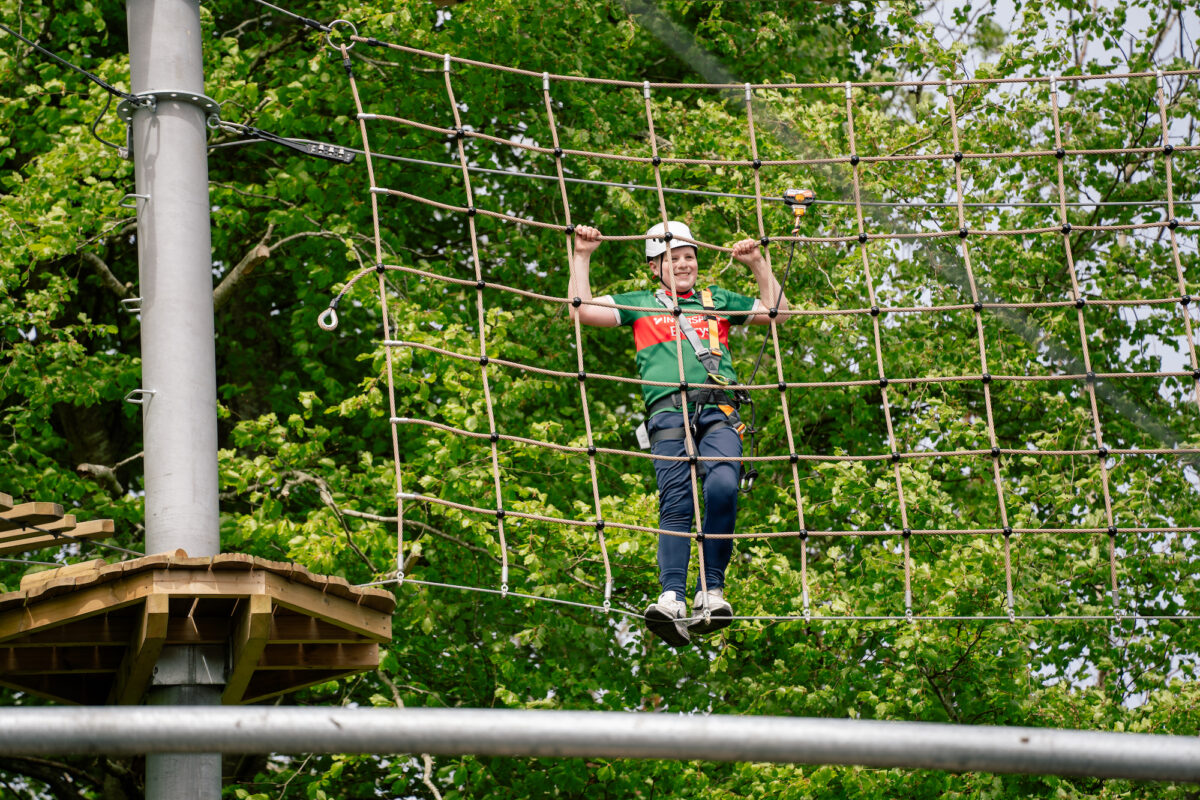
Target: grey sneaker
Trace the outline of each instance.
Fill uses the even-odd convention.
[[[675,591],[664,591],[656,602],[649,606],[644,615],[648,629],[672,647],[681,647],[690,644],[690,638],[685,601],[676,599]]]
[[[731,605],[724,599],[723,588],[713,588],[705,592],[697,592],[693,608],[693,620],[689,628],[691,632],[699,634],[707,634],[726,627],[731,624],[732,612]],[[707,620],[705,614],[705,607],[708,611]]]

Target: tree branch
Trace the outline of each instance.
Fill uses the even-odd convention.
[[[121,299],[126,299],[132,296],[132,284],[122,283],[111,271],[105,261],[93,253],[84,251],[79,254],[81,258],[91,266],[104,285]]]

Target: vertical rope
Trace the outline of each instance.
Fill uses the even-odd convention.
[[[579,380],[579,386],[588,452],[588,459],[596,520],[596,531],[605,571],[604,608],[610,608],[612,585],[612,570],[607,550],[596,463],[596,452],[585,380]],[[555,156],[555,162],[566,224],[569,231],[574,231],[562,163],[562,154],[551,97],[549,73],[543,73],[542,80],[543,95]],[[584,367],[584,345],[581,323],[577,314],[574,319],[578,374],[582,377],[586,375]],[[565,236],[568,267],[569,272],[573,270],[573,245],[572,236]]]
[[[845,92],[848,133],[852,167],[852,181],[861,257],[871,306],[876,359],[889,444],[891,451],[894,476],[897,488],[902,530],[905,595],[905,614],[907,619],[912,620],[912,574],[910,544],[911,536],[900,465],[900,451],[895,437],[882,354],[880,316],[877,312],[878,305],[867,252],[867,240],[861,196],[861,179],[856,152],[852,84],[846,81]]]
[[[801,577],[803,614],[807,617],[811,616],[810,597],[807,570],[807,535],[797,459],[792,459],[791,468],[799,534],[801,541]],[[764,221],[759,158],[753,112],[752,86],[747,82],[745,89],[748,128],[753,164],[756,215],[760,240],[768,242]],[[781,407],[789,453],[796,454],[796,449],[787,397],[782,355],[776,317],[772,317],[769,322],[769,331],[774,350],[780,393]],[[771,266],[770,248],[765,245],[763,249],[769,270]],[[780,286],[781,295],[787,288]]]
[[[366,123],[366,118],[352,69],[347,46],[343,44],[340,49],[355,105],[359,124],[369,181],[369,190],[374,232],[375,259],[384,341],[392,339],[383,266],[383,257],[377,187]],[[402,584],[404,579],[404,517],[402,477],[393,373],[393,357],[392,348],[384,346],[385,368],[388,391],[389,414],[396,485],[397,523],[397,540],[396,573],[398,583]]]
[[[1006,588],[1006,607],[1010,620],[1015,619],[1011,556],[1011,528],[1008,519],[1000,467],[999,443],[995,431],[992,402],[990,392],[990,375],[987,361],[986,342],[982,317],[982,306],[973,272],[970,250],[966,234],[968,230],[964,207],[960,138],[952,80],[946,79],[946,93],[953,142],[957,213],[960,235],[960,247],[970,290],[979,345],[980,366],[986,414],[987,433],[992,456],[992,468],[1003,537],[1003,550]]]
[[[683,338],[679,326],[680,315],[676,315],[676,348],[680,383],[681,409],[683,417],[686,453],[693,458],[689,463],[691,490],[693,498],[693,512],[695,529],[702,536],[704,532],[700,512],[698,474],[698,462],[694,460],[699,454],[691,429],[686,390],[681,387],[685,382],[683,354]],[[670,233],[667,227],[669,220],[665,202],[651,102],[650,82],[646,80],[643,85],[643,93],[657,197],[665,235]],[[703,546],[697,546],[701,591],[707,592]],[[669,271],[669,287],[674,298],[675,308],[679,309],[679,299],[676,290],[673,266]],[[670,239],[664,239],[666,246],[664,266],[673,265],[673,247]]]
[[[505,535],[503,502],[498,455],[498,433],[490,390],[486,333],[486,317],[483,296],[483,278],[475,219],[473,193],[462,135],[456,137],[457,148],[463,175],[468,211],[468,221],[474,270],[477,283],[477,319],[479,338],[481,375],[491,437],[490,445],[496,504],[497,527],[501,554],[501,594],[506,595],[508,591],[508,555]],[[447,96],[453,115],[456,130],[461,131],[463,127],[450,78],[450,56],[446,53],[443,70]]]
[[[1100,463],[1101,479],[1109,538],[1108,544],[1111,590],[1114,613],[1118,618],[1122,615],[1119,599],[1115,549],[1116,529],[1113,517],[1107,459],[1107,449],[1104,445],[1086,331],[1084,312],[1086,301],[1082,294],[1074,261],[1070,235],[1071,227],[1067,218],[1063,158],[1056,158],[1056,166],[1059,201],[1059,214],[1068,269],[1075,301],[1084,367],[1088,377],[1085,383],[1090,402],[1094,432]],[[1057,79],[1052,76],[1049,85],[1056,152],[1062,152],[1062,143]]]
[[[1176,270],[1177,284],[1181,298],[1180,305],[1193,375],[1194,398],[1200,409],[1200,366],[1197,359],[1197,352],[1189,305],[1192,299],[1187,297],[1187,286],[1179,252],[1176,230],[1176,220],[1173,195],[1173,146],[1169,143],[1168,120],[1165,98],[1166,85],[1162,70],[1157,70],[1157,98],[1159,107],[1162,145],[1164,153],[1165,181],[1167,205],[1168,231],[1173,261]]]

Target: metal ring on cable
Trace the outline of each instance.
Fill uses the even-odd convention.
[[[335,309],[331,306],[319,315],[318,320],[318,324],[320,328],[326,331],[331,331],[337,328],[339,323],[338,317]]]
[[[353,36],[358,36],[358,31],[356,27],[352,22],[342,19],[337,19],[329,23],[329,31],[325,34],[326,44],[330,48],[340,53],[342,47],[334,44],[331,37],[334,29],[339,23],[348,26],[351,30]],[[352,41],[345,49],[350,50],[357,43]]]

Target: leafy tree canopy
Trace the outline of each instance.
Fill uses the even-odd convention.
[[[1195,665],[1200,632],[1192,622],[744,621],[682,653],[650,640],[623,618],[577,608],[411,584],[399,587],[394,638],[377,673],[290,697],[301,704],[591,709],[853,717],[1196,734]],[[397,560],[395,486],[380,309],[372,277],[348,291],[336,332],[318,330],[315,318],[354,273],[375,261],[367,172],[214,131],[210,161],[220,414],[222,546],[365,582],[390,574]],[[323,22],[343,18],[377,39],[540,72],[658,82],[821,82],[1133,72],[1196,68],[1195,15],[1183,2],[1020,2],[1002,19],[994,2],[924,10],[914,3],[535,2],[531,0],[302,4],[292,10]],[[138,294],[131,165],[91,134],[105,94],[9,37],[0,40],[0,364],[0,489],[24,500],[51,499],[118,522],[118,545],[141,547],[140,415],[121,398],[139,385],[138,322],[119,303]],[[1129,204],[1070,206],[1071,233],[870,241],[868,278],[858,243],[798,246],[785,288],[795,308],[889,307],[958,305],[966,309],[883,316],[878,365],[871,315],[801,316],[780,329],[784,374],[793,383],[981,374],[972,280],[981,300],[1026,303],[1074,300],[1073,277],[1090,300],[1199,296],[1194,227],[1099,230],[1097,226],[1163,222],[1169,187],[1181,222],[1194,219],[1197,85],[1194,75],[1165,80],[1166,127],[1176,151],[1166,159],[1155,79],[1061,83],[1057,100],[1064,149],[1141,151],[1062,158],[1065,199]],[[231,797],[312,797],[1183,797],[1183,786],[834,767],[610,761],[303,755],[228,763]],[[892,387],[889,411],[898,451],[989,449],[988,418],[1003,449],[1094,449],[1097,418],[1109,448],[1200,447],[1195,382],[1181,376],[1100,381],[1095,412],[1083,381],[993,381],[988,408],[982,382],[929,382]],[[957,86],[952,112],[942,85],[855,89],[853,143],[842,89],[760,90],[754,101],[760,159],[1054,151],[1053,100],[1045,83]],[[361,147],[348,81],[324,38],[295,20],[246,2],[203,3],[207,93],[223,103],[222,118],[282,135]],[[980,316],[992,375],[1081,374],[1086,351],[1094,373],[1190,371],[1194,365],[1180,304],[1091,305],[1082,337],[1073,305],[987,311]],[[904,612],[904,541],[899,536],[740,540],[729,580],[736,614],[800,613],[802,547],[814,614],[890,617]],[[743,531],[797,530],[795,487],[800,486],[809,530],[900,530],[902,513],[890,462],[769,463],[739,511]],[[1014,536],[1010,555],[1015,611],[1021,616],[1111,614],[1109,539],[1097,534],[1037,533]],[[1005,544],[998,535],[912,538],[912,604],[917,615],[1005,615]],[[1012,528],[1105,528],[1105,488],[1098,457],[1004,457],[1001,482]],[[405,574],[430,581],[499,589],[500,542],[494,520],[428,502],[405,504]],[[100,0],[68,6],[0,0],[0,19],[68,59],[128,89],[128,48],[122,3]],[[511,590],[594,604],[605,577],[593,529],[508,521]],[[905,459],[901,467],[909,528],[997,528],[1000,516],[990,457]],[[797,452],[864,456],[892,450],[879,386],[789,391],[787,413]],[[1195,464],[1175,455],[1108,458],[1109,503],[1120,528],[1199,527]],[[691,89],[653,93],[656,143],[665,156],[745,160],[751,148],[743,95]],[[1118,599],[1125,611],[1167,616],[1197,609],[1192,534],[1144,532],[1116,542]],[[489,425],[479,366],[408,347],[394,351],[397,415],[486,433]],[[490,444],[422,426],[399,426],[405,490],[473,506],[494,504]],[[475,289],[389,270],[385,278],[393,338],[474,355],[480,346]],[[650,150],[642,91],[555,81],[553,105],[562,147],[644,157]],[[361,43],[350,52],[366,111],[453,127],[440,62]],[[464,123],[476,132],[548,146],[551,140],[539,79],[463,65],[450,75]],[[587,520],[595,514],[587,458],[502,443],[499,455],[506,509]],[[556,370],[576,370],[575,332],[562,306],[489,289],[484,295],[489,355]],[[495,367],[488,372],[498,430],[576,447],[587,442],[578,384]],[[379,199],[386,262],[474,281],[468,219],[391,197]],[[563,296],[568,271],[562,234],[476,217],[485,279],[542,295]],[[112,760],[0,759],[0,780],[43,797],[131,798],[140,792],[136,764]],[[870,233],[1059,228],[1057,207],[933,207],[867,206],[862,224]],[[1058,159],[964,158],[963,196],[977,204],[1059,200]],[[863,163],[858,170],[861,200],[933,204],[956,199],[954,162],[935,159]],[[619,235],[637,235],[659,217],[657,194],[625,187],[570,183],[571,219]],[[602,455],[596,465],[603,518],[656,526],[656,494],[646,460]],[[478,172],[470,175],[478,206],[530,219],[565,222],[555,182]],[[759,235],[754,202],[731,196],[669,194],[669,209],[711,243]],[[657,592],[652,536],[608,529],[617,607],[638,610]],[[636,386],[595,380],[586,385],[596,445],[629,450],[639,405]],[[450,205],[466,205],[462,170],[376,159],[377,183]],[[825,200],[854,200],[853,168],[846,163],[760,170],[763,194],[809,185]],[[456,143],[420,129],[371,124],[375,152],[453,165]],[[754,170],[724,166],[663,166],[667,188],[754,195]],[[606,243],[593,262],[597,293],[647,285],[639,243]],[[633,376],[632,337],[621,329],[584,331],[588,370]],[[477,167],[554,175],[553,157],[468,139],[467,155]],[[628,162],[567,157],[569,177],[653,186],[651,168]],[[789,453],[783,406],[773,391],[757,401],[761,454]],[[854,204],[817,206],[801,227],[810,236],[856,235]],[[753,292],[748,273],[704,250],[702,279]],[[734,340],[738,367],[746,376],[762,341],[760,329]],[[94,128],[104,140],[124,142],[122,125],[110,112]],[[767,234],[786,235],[790,220],[768,205]],[[12,590],[29,565],[2,564],[0,578]],[[39,560],[91,557],[72,549],[29,554]],[[777,380],[771,351],[758,380]],[[771,247],[778,275],[788,250]],[[9,693],[13,706],[42,701]]]

